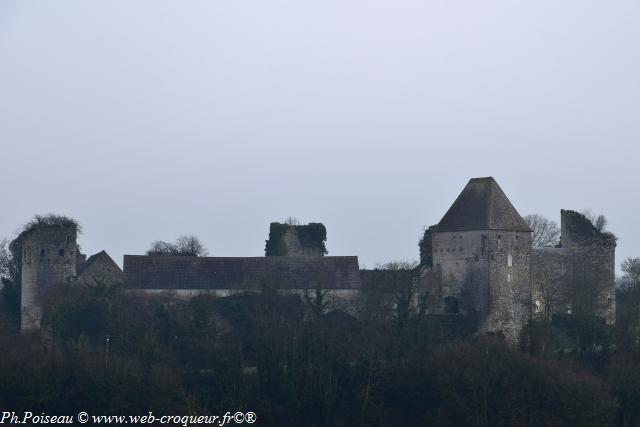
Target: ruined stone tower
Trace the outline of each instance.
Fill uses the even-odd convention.
[[[569,255],[569,260],[568,270],[570,274],[570,286],[567,291],[574,309],[582,310],[587,313],[602,316],[609,325],[615,323],[615,257],[616,239],[613,234],[599,230],[583,215],[577,212],[569,210],[561,210],[561,247],[566,249]]]
[[[583,214],[570,210],[561,210],[561,237],[559,246],[552,248],[535,248],[532,252],[531,270],[533,311],[534,318],[546,319],[557,314],[572,314],[595,315],[603,318],[607,324],[615,324],[615,257],[616,239],[613,234],[599,230]]]
[[[522,328],[529,319],[531,295],[529,281],[529,268],[531,249],[531,231],[497,183],[492,177],[471,179],[454,203],[433,231],[432,240],[433,268],[437,279],[428,285],[430,312],[445,314],[464,314],[477,319],[479,331],[501,333],[510,340],[516,340]]]
[[[297,225],[274,222],[270,224],[269,238],[266,242],[265,251],[265,256],[323,256],[327,253],[325,245],[326,237],[326,227],[321,223],[311,223],[304,225]]]
[[[21,327],[22,331],[34,330],[39,328],[42,315],[43,300],[46,292],[54,286],[70,282],[76,274],[77,236],[77,229],[75,225],[48,225],[40,224],[26,230],[17,239],[21,248],[21,279],[22,283],[21,296]]]

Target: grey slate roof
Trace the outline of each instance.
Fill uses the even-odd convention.
[[[259,289],[265,284],[281,289],[305,289],[318,287],[328,289],[358,289],[360,285],[358,260],[356,256],[338,257],[292,257],[288,256],[272,257],[200,257],[178,256],[144,256],[124,255],[125,288],[136,289]]]
[[[531,230],[516,210],[493,177],[471,179],[437,226],[435,230],[439,232],[446,231],[493,230],[518,231],[531,232]]]

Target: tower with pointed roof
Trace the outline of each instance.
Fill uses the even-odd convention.
[[[513,341],[517,339],[522,328],[530,318],[531,296],[529,270],[531,251],[531,230],[511,203],[493,177],[471,179],[451,207],[433,230],[432,239],[433,270],[438,279],[429,286],[431,312],[443,314],[464,314],[477,320],[479,332],[497,332]]]

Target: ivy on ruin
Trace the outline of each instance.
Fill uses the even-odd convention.
[[[426,229],[423,236],[418,244],[420,252],[420,264],[427,267],[433,267],[432,242],[433,232],[436,226],[432,225]]]
[[[266,242],[265,249],[265,256],[283,256],[288,255],[285,240],[286,233],[290,230],[294,230],[300,243],[303,248],[313,251],[317,251],[323,255],[328,253],[325,245],[326,239],[326,227],[321,223],[311,223],[304,225],[295,225],[276,222],[270,224],[269,238]]]

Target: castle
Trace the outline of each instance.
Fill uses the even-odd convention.
[[[19,264],[21,268],[21,331],[39,329],[43,309],[48,291],[58,285],[68,284],[87,285],[94,285],[102,281],[109,282],[122,282],[122,271],[106,252],[102,251],[88,258],[80,252],[77,242],[77,228],[74,223],[55,225],[38,225],[31,227],[20,234],[12,244],[20,256]]]
[[[150,295],[167,292],[186,297],[205,292],[223,297],[236,292],[259,290],[269,286],[281,292],[297,294],[308,300],[320,289],[333,308],[359,316],[357,298],[380,290],[388,295],[403,287],[415,290],[412,301],[430,315],[463,316],[475,318],[478,332],[498,333],[515,343],[528,320],[536,318],[549,319],[556,314],[584,313],[598,315],[611,325],[615,319],[614,271],[616,242],[613,235],[599,231],[582,215],[573,211],[561,211],[561,240],[557,248],[532,248],[532,231],[493,178],[472,178],[439,223],[425,231],[420,266],[410,271],[382,271],[360,270],[356,256],[324,256],[326,232],[322,224],[294,225],[272,223],[264,257],[205,257],[154,255],[124,255],[124,271],[103,251],[87,259],[79,251],[75,226],[49,225],[26,230],[16,240],[21,255],[22,305],[22,331],[39,329],[47,291],[58,284],[86,285],[120,282],[127,291]]]
[[[430,253],[419,274],[419,284],[431,313],[452,314],[460,313],[477,318],[479,332],[499,332],[512,341],[517,339],[521,330],[531,318],[550,319],[553,314],[588,314],[600,316],[610,325],[615,321],[615,238],[612,234],[599,231],[582,214],[567,210],[561,210],[561,237],[559,247],[549,248],[532,247],[532,232],[494,179],[490,178],[472,178],[439,223],[424,234]]]

